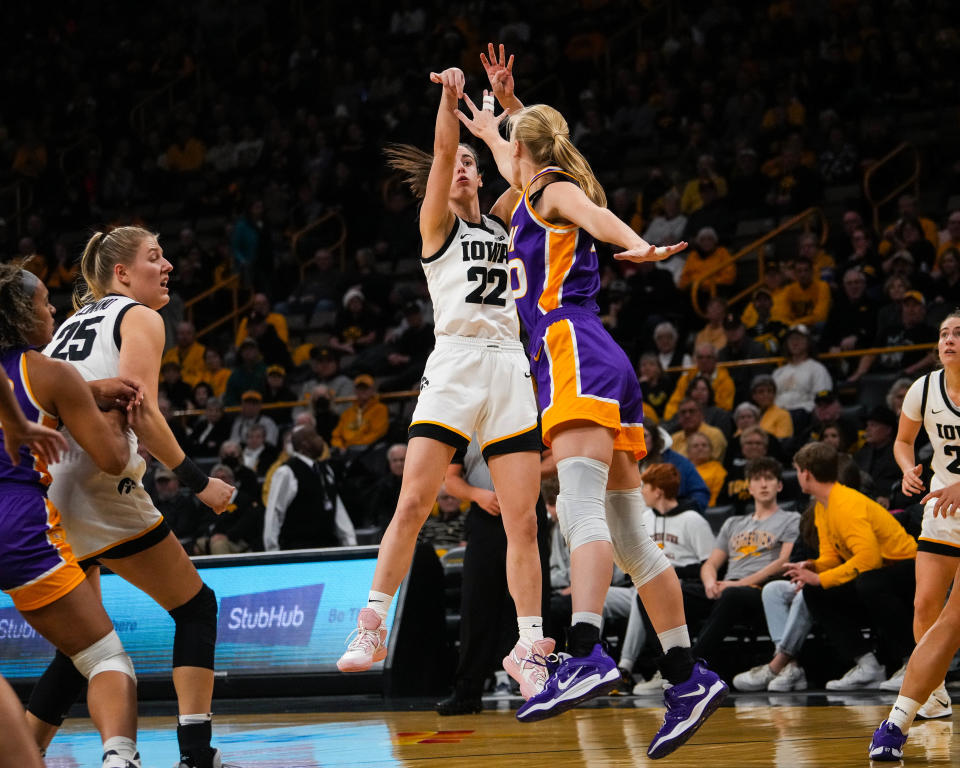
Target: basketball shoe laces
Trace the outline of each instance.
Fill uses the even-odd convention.
[[[521,661],[520,667],[522,671],[526,665],[540,667],[532,671],[538,688],[542,690],[547,680],[556,670],[562,661],[560,655],[556,653],[551,653],[546,656],[534,653],[526,656]]]
[[[364,628],[358,625],[348,636],[346,642],[348,646],[348,650],[361,650],[372,654],[377,648],[381,646],[380,637],[381,625],[374,629],[370,629]]]

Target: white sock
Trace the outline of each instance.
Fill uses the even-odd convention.
[[[541,616],[518,616],[519,639],[529,647],[535,642],[543,639],[543,621]]]
[[[657,634],[664,653],[675,647],[690,648],[691,644],[687,625],[684,624]]]
[[[923,704],[902,695],[899,695],[886,720],[898,726],[903,734],[907,733],[915,718],[918,711]]]
[[[581,623],[593,624],[599,631],[602,626],[602,615],[600,614],[589,612],[573,612],[571,620],[571,626]]]
[[[211,713],[203,713],[199,714],[194,714],[178,715],[178,724],[182,726],[197,724],[202,724],[211,721],[212,717]]]
[[[139,765],[137,758],[137,749],[136,742],[130,738],[119,736],[114,736],[103,742],[103,749],[104,753],[111,751],[116,752],[118,756],[135,764]]]
[[[368,607],[375,611],[382,621],[386,621],[387,616],[393,599],[393,595],[370,590],[368,596]]]

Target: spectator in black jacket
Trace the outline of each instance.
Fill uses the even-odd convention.
[[[820,342],[820,347],[831,352],[845,351],[868,347],[873,341],[876,335],[876,303],[867,296],[867,277],[858,267],[852,267],[845,271],[842,278],[842,289],[836,293]]]
[[[258,499],[251,497],[241,490],[221,515],[217,516],[210,530],[209,539],[198,541],[198,548],[203,554],[233,554],[259,549],[262,541],[263,519],[263,508]],[[211,470],[210,475],[233,485],[235,480],[233,471],[224,464],[217,464]]]
[[[854,454],[854,460],[861,471],[870,475],[873,480],[873,492],[871,496],[883,506],[889,506],[891,488],[901,480],[902,474],[893,455],[892,447],[897,427],[897,418],[893,411],[885,406],[877,406],[867,415],[864,436],[864,446]]]
[[[233,417],[225,415],[221,399],[214,397],[209,397],[206,403],[203,415],[197,419],[190,431],[187,452],[194,456],[217,456],[222,443],[230,438]]]

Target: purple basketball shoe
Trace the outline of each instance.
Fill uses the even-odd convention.
[[[675,750],[685,743],[720,705],[726,697],[729,689],[724,681],[700,662],[695,662],[690,678],[685,682],[667,688],[664,692],[665,704],[667,708],[663,723],[648,748],[648,756],[654,759],[662,758]]]
[[[550,674],[541,692],[531,697],[518,709],[516,717],[522,722],[531,722],[546,719],[560,714],[589,699],[608,693],[620,683],[620,673],[614,660],[605,653],[600,644],[596,644],[588,657],[573,657],[563,653],[547,661]]]
[[[873,735],[869,750],[869,758],[874,761],[882,761],[899,762],[903,756],[903,747],[907,739],[898,726],[884,719]]]

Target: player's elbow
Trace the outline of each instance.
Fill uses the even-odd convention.
[[[130,447],[125,438],[117,440],[110,440],[104,447],[99,456],[95,457],[95,461],[98,467],[107,474],[114,475],[122,474],[129,461],[130,451]]]

